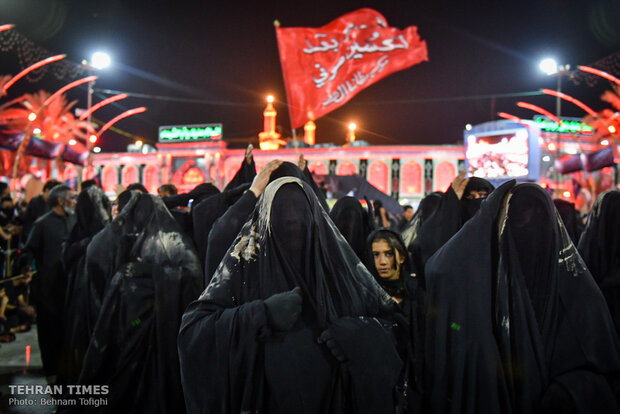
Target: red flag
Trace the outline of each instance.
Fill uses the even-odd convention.
[[[288,99],[292,128],[300,127],[310,120],[315,120],[343,105],[363,89],[394,72],[405,69],[428,59],[426,42],[420,39],[415,26],[410,26],[403,30],[389,27],[384,17],[375,10],[365,8],[347,14],[320,28],[276,28],[281,62]]]

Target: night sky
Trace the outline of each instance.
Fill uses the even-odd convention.
[[[155,142],[158,125],[223,123],[225,139],[255,137],[262,128],[264,100],[269,92],[277,97],[278,127],[285,137],[291,133],[273,23],[277,18],[283,27],[296,26],[319,27],[346,13],[367,6],[382,13],[390,25],[401,29],[414,24],[428,45],[429,61],[389,76],[361,92],[347,104],[317,121],[317,142],[345,143],[346,125],[353,120],[359,125],[357,137],[373,144],[455,144],[461,142],[465,123],[476,124],[496,119],[500,110],[530,119],[533,113],[516,107],[516,101],[525,100],[555,112],[555,98],[543,96],[488,98],[492,95],[537,91],[542,88],[555,89],[557,77],[540,73],[537,63],[547,55],[572,66],[593,64],[620,51],[620,0],[507,2],[495,1],[428,2],[400,1],[275,1],[251,2],[106,0],[102,1],[0,0],[0,24],[15,23],[17,31],[53,54],[66,53],[75,64],[101,49],[112,55],[113,67],[101,72],[95,88],[130,92],[158,98],[135,97],[95,113],[103,123],[126,109],[146,105],[147,113],[117,123],[122,130]],[[609,85],[603,81],[591,86],[564,78],[561,89],[599,110],[607,106],[598,97]],[[66,83],[49,75],[35,84],[23,80],[10,91],[10,97],[42,89],[54,91]],[[15,74],[20,68],[16,52],[0,50],[0,74]],[[131,139],[110,131],[103,136],[103,150],[124,150]],[[86,88],[78,88],[68,96],[86,106]],[[583,112],[569,103],[563,103],[562,115],[583,116]],[[616,59],[615,75],[620,77],[620,57]],[[108,95],[97,92],[95,103]]]

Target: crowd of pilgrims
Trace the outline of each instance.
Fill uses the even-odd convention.
[[[35,319],[43,364],[48,380],[60,384],[108,385],[107,405],[98,407],[58,407],[58,412],[95,410],[108,412],[275,413],[620,413],[620,190],[601,193],[584,223],[570,202],[552,200],[548,192],[536,184],[507,182],[496,188],[484,179],[459,175],[447,190],[426,195],[415,213],[407,206],[399,223],[381,207],[344,195],[330,210],[324,194],[314,181],[302,157],[298,164],[273,160],[257,174],[250,150],[234,178],[222,191],[207,182],[182,195],[172,185],[163,185],[155,197],[139,184],[131,185],[112,202],[94,182],[85,182],[77,198],[69,187],[53,181],[20,214],[18,242],[23,253],[14,263],[21,277],[2,283],[2,320],[5,329],[28,328]]]

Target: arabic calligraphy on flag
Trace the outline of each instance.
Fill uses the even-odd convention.
[[[347,14],[320,28],[276,28],[280,57],[288,99],[292,128],[298,128],[310,120],[315,120],[345,104],[364,88],[395,72],[428,60],[426,41],[422,41],[415,26],[408,27],[403,30],[389,27],[384,17],[375,10],[365,8]]]

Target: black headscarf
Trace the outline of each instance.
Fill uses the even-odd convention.
[[[620,371],[620,346],[601,294],[567,234],[546,191],[534,184],[515,185],[512,180],[496,189],[482,205],[479,213],[465,224],[462,229],[429,260],[426,266],[428,309],[425,352],[428,396],[427,405],[431,412],[557,412],[558,408],[566,412],[607,412],[618,410],[608,381]]]
[[[605,297],[615,322],[616,330],[620,335],[620,191],[606,191],[598,196],[588,217],[586,227],[579,242],[579,251]]]
[[[393,297],[404,297],[405,283],[413,272],[412,263],[403,241],[399,234],[395,231],[385,228],[378,228],[368,235],[365,245],[365,255],[364,262],[366,266],[375,279],[384,290]],[[376,238],[386,240],[394,250],[399,252],[399,255],[404,256],[404,261],[400,266],[400,277],[396,280],[386,280],[379,275],[376,269],[372,248],[372,243]]]
[[[365,241],[373,228],[373,224],[367,212],[355,197],[346,196],[339,199],[330,211],[330,216],[332,220],[341,233],[356,253],[360,259],[364,259]]]
[[[404,230],[402,231],[401,236],[405,244],[408,248],[416,237],[421,225],[435,210],[439,204],[443,193],[439,192],[433,192],[422,199],[413,217],[407,224]]]
[[[108,223],[111,218],[111,204],[108,198],[100,188],[96,186],[89,186],[78,195],[75,211],[77,221],[68,239],[69,243],[93,236],[102,229]]]
[[[250,184],[246,183],[234,188],[226,190],[222,192],[203,199],[198,203],[194,203],[190,214],[193,227],[193,239],[197,250],[198,256],[204,268],[205,260],[208,244],[208,239],[209,233],[217,219],[223,215],[229,207],[235,203],[241,196],[245,190],[249,188]]]
[[[575,208],[574,203],[561,199],[554,199],[553,202],[558,212],[571,239],[575,245],[577,245],[582,232],[584,228],[579,212]]]
[[[470,191],[485,191],[489,195],[495,188],[490,182],[482,178],[476,177],[470,177],[463,194],[461,201],[463,212],[463,220],[464,222],[470,219],[478,211],[483,200],[482,198],[474,199],[468,199],[467,197]]]
[[[420,222],[417,232],[409,247],[415,270],[419,276],[423,276],[425,265],[428,259],[462,227],[465,222],[471,218],[480,207],[485,199],[466,199],[470,191],[486,191],[490,194],[494,188],[488,181],[477,177],[471,177],[460,200],[451,186],[441,196],[429,216]]]
[[[325,211],[329,212],[329,207],[326,200],[325,195],[319,188],[307,167],[302,172],[297,165],[290,162],[283,162],[278,168],[271,173],[270,182],[282,177],[295,177],[307,183],[315,194],[319,202]]]
[[[251,216],[245,224],[200,299],[190,306],[184,316],[179,339],[183,384],[189,411],[228,413],[250,412],[285,412],[287,406],[310,412],[347,409],[338,405],[339,369],[315,340],[321,331],[346,317],[391,315],[395,304],[372,277],[329,218],[309,185],[294,177],[281,177],[267,186]],[[302,289],[303,305],[301,320],[278,340],[274,338],[267,323],[263,300],[277,293],[291,290],[297,286]],[[377,388],[376,397],[356,387],[357,396],[365,395],[372,402],[378,398],[386,399],[381,387],[391,387],[386,372],[394,372],[390,357],[377,336],[377,343],[371,344],[378,353],[384,352],[381,367],[372,379],[359,375],[350,380],[360,387],[358,381],[372,382],[376,377],[385,384],[374,384]],[[368,367],[375,366],[367,360]]]

